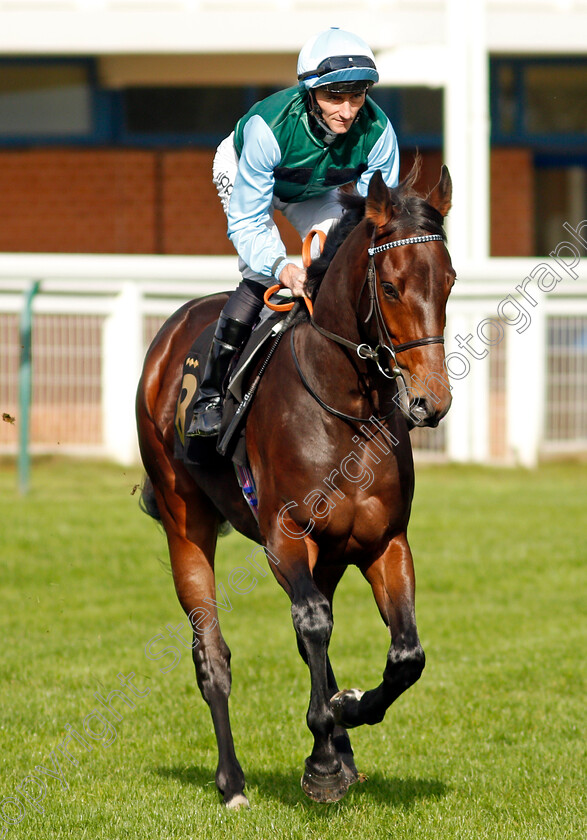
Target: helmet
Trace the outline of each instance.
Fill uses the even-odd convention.
[[[303,47],[298,57],[297,74],[299,83],[310,90],[320,87],[325,87],[334,92],[351,92],[364,91],[379,79],[373,53],[367,44],[359,37],[347,31],[333,27],[311,38]]]

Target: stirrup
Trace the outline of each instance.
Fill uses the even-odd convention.
[[[186,437],[210,437],[218,435],[222,417],[222,401],[220,396],[207,399],[205,404],[201,409],[195,404],[190,426],[186,432]]]

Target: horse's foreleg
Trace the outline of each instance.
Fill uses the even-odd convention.
[[[215,602],[215,583],[213,565],[219,516],[212,505],[187,476],[176,475],[173,480],[165,483],[153,481],[159,510],[167,535],[174,581],[179,600],[190,621],[193,632],[192,648],[197,680],[202,695],[210,709],[218,747],[217,786],[227,807],[234,808],[249,805],[244,792],[245,778],[235,753],[229,715],[228,702],[231,686],[230,651],[221,634]]]
[[[349,736],[347,730],[336,723],[333,734],[334,745],[342,762],[343,768],[350,784],[357,783],[359,776],[354,760],[354,756]],[[320,591],[328,600],[332,612],[333,599],[335,590],[345,571],[346,566],[318,566],[314,568],[314,579]],[[328,692],[331,697],[339,691],[337,682],[327,653],[327,672]],[[305,651],[298,637],[298,648],[302,657],[307,664]]]
[[[312,575],[308,556],[302,543],[282,539],[281,534],[270,546],[272,555],[279,559],[279,564],[272,566],[274,574],[291,599],[291,614],[300,652],[310,671],[311,685],[310,700],[306,718],[308,726],[314,738],[312,753],[306,760],[302,786],[305,793],[317,802],[332,802],[342,798],[347,791],[350,781],[344,768],[334,742],[335,719],[330,703],[331,692],[328,687],[335,685],[334,676],[328,660],[328,647],[332,630],[332,613],[329,599],[319,589]]]
[[[420,677],[425,663],[425,656],[419,640],[416,623],[414,602],[415,588],[412,555],[404,533],[391,541],[385,553],[362,571],[372,587],[373,593],[383,619],[391,633],[391,642],[382,681],[377,688],[362,693],[355,690],[339,692],[331,701],[338,722],[347,727],[380,722],[391,704]]]
[[[335,680],[329,664],[327,651],[332,629],[332,615],[328,599],[319,591],[311,577],[296,581],[293,589],[291,613],[299,644],[310,672],[311,682],[310,701],[306,718],[308,726],[314,737],[313,751],[306,761],[302,784],[304,792],[318,802],[332,802],[342,798],[348,789],[349,781],[334,742],[335,719],[330,704],[330,686]]]
[[[354,760],[354,755],[347,730],[339,724],[336,724],[333,731],[333,740],[334,746],[338,754],[349,785],[359,781],[359,775]],[[330,698],[339,692],[337,682],[327,653],[326,662],[328,694]],[[307,653],[301,638],[297,635],[298,650],[305,664],[309,665]]]

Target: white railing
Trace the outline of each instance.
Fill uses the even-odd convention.
[[[31,451],[95,453],[127,464],[138,459],[134,418],[134,396],[146,347],[162,322],[187,299],[234,287],[238,278],[235,258],[77,255],[1,255],[0,260],[0,410],[17,421],[0,424],[0,451],[16,454],[18,435],[18,319],[26,290],[34,280],[42,282],[33,306],[33,388]],[[587,259],[562,255],[554,259],[492,259],[478,265],[457,266],[460,275],[449,301],[446,334],[447,361],[453,396],[451,411],[438,429],[418,431],[413,438],[419,455],[463,461],[535,464],[542,455],[587,450]]]

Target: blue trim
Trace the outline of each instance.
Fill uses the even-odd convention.
[[[225,137],[226,133],[205,133],[201,132],[195,133],[128,133],[121,125],[121,130],[117,137],[116,144],[125,147],[139,147],[143,148],[160,147],[176,147],[187,148],[191,147],[210,148],[216,148]]]
[[[88,57],[53,56],[49,57],[8,57],[0,59],[0,73],[3,66],[41,66],[69,65],[86,69],[90,112],[90,126],[87,132],[43,135],[31,134],[0,136],[0,147],[58,146],[63,145],[86,147],[109,145],[113,146],[150,148],[159,147],[203,147],[214,148],[223,138],[225,132],[165,132],[161,133],[129,132],[125,126],[124,91],[99,88],[96,59]],[[528,106],[525,75],[528,66],[587,66],[587,59],[583,56],[532,57],[492,58],[490,64],[490,106],[492,118],[492,146],[524,146],[534,151],[540,160],[552,159],[578,161],[583,165],[587,151],[587,132],[563,133],[552,132],[536,134],[527,129]],[[404,130],[401,100],[404,90],[399,88],[376,87],[372,96],[384,110],[394,127],[403,147],[417,147],[421,149],[441,149],[443,142],[442,131],[413,134]],[[512,109],[512,128],[509,132],[502,129],[504,101],[500,91],[499,74],[503,67],[509,68],[513,74]],[[243,87],[243,114],[261,96],[261,88],[253,86]]]
[[[587,168],[587,150],[580,153],[572,153],[574,152],[560,154],[552,153],[539,153],[534,156],[534,163],[536,168],[562,168],[574,166],[581,166]]]

